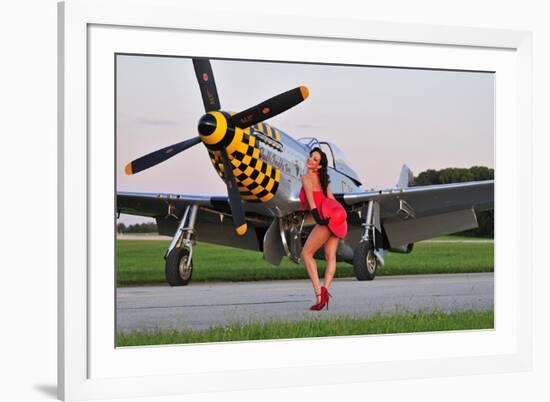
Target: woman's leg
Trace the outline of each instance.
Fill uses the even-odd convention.
[[[316,296],[320,294],[320,285],[316,263],[314,257],[313,257],[316,252],[327,240],[330,236],[330,232],[326,226],[316,225],[308,237],[302,251],[302,257],[308,274],[312,283],[313,288]],[[318,297],[316,301],[320,302],[320,297]]]
[[[336,253],[339,242],[339,237],[331,236],[326,242],[324,246],[325,256],[326,262],[326,266],[324,278],[324,287],[328,290],[336,271]]]

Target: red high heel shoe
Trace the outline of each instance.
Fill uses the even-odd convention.
[[[326,303],[327,310],[328,310],[329,302],[330,298],[332,298],[332,295],[331,295],[326,287],[322,286],[321,289],[321,297],[322,301]]]
[[[320,294],[316,294],[317,297],[320,297],[320,301],[318,303],[311,306],[310,305],[310,310],[314,311],[318,311],[322,309],[324,306],[325,305],[323,297],[323,293],[322,290]]]
[[[322,310],[326,305],[327,311],[328,309],[329,300],[332,296],[324,286],[322,286],[321,289],[321,293],[315,296],[320,296],[320,302],[310,307],[310,310],[317,311]]]

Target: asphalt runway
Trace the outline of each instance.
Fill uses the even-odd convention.
[[[117,331],[125,332],[135,330],[164,329],[202,329],[236,322],[243,323],[250,321],[315,319],[322,317],[348,316],[364,318],[377,314],[389,314],[408,311],[431,311],[435,310],[447,312],[466,310],[486,310],[494,307],[494,273],[477,273],[472,274],[419,275],[409,276],[378,277],[373,281],[358,282],[355,278],[335,279],[330,290],[332,297],[328,311],[314,312],[307,309],[315,301],[309,280],[300,280],[221,283],[192,283],[185,287],[154,286],[146,287],[125,287],[117,289],[117,300],[116,323]]]

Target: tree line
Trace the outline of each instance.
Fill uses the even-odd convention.
[[[415,177],[412,186],[416,186],[442,184],[457,183],[462,182],[473,181],[490,180],[494,179],[494,170],[483,166],[475,166],[468,168],[447,168],[439,170],[430,169],[420,173]],[[490,238],[494,238],[494,210],[477,212],[476,213],[479,228],[466,231],[459,233],[463,235],[485,237]]]
[[[117,233],[157,233],[157,226],[155,222],[144,223],[132,224],[127,226],[121,222],[117,224]]]

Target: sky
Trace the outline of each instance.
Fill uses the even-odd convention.
[[[267,121],[295,138],[314,137],[337,144],[362,180],[364,189],[395,187],[402,164],[407,164],[415,175],[425,170],[479,165],[494,168],[494,77],[493,73],[389,68],[383,67],[345,66],[226,60],[210,60],[223,110],[238,112],[285,91],[301,85],[308,86],[310,97],[299,105]],[[212,167],[205,147],[200,144],[152,168],[132,176],[124,174],[124,166],[130,161],[150,152],[198,135],[197,123],[204,110],[191,59],[186,58],[119,55],[117,59],[116,167],[117,191],[167,192],[189,194],[226,194],[226,187]],[[122,215],[119,221],[127,224],[149,221],[145,218]]]

